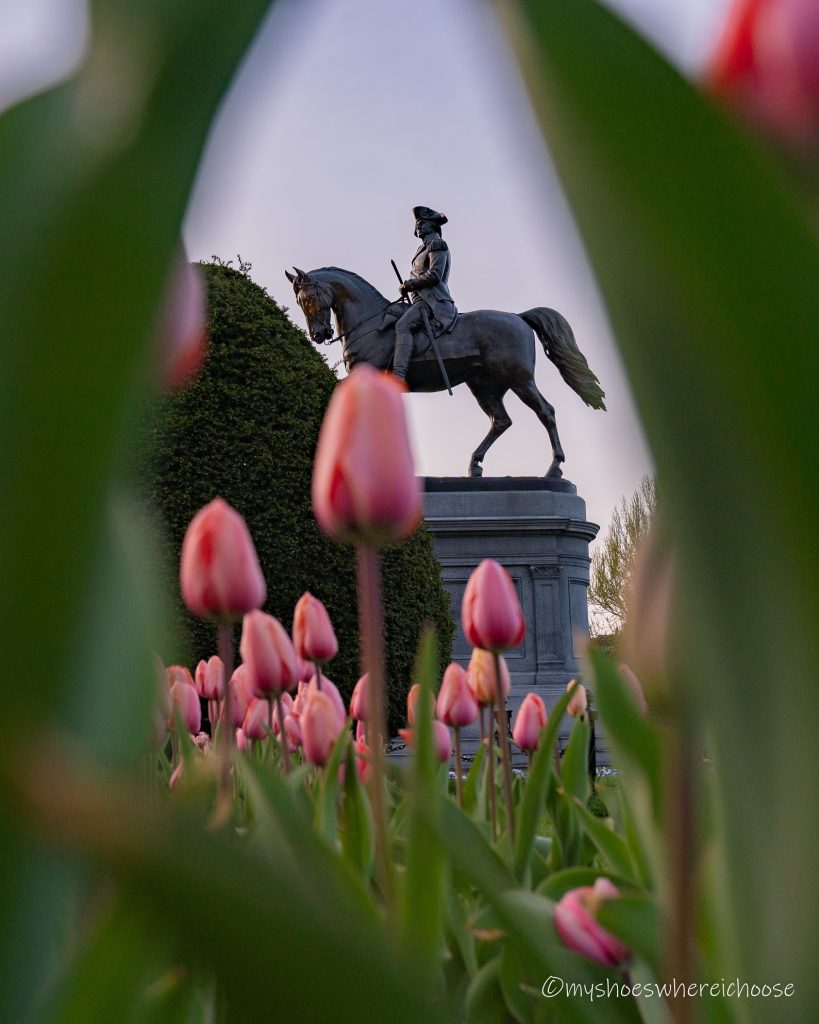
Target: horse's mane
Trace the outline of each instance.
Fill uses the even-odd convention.
[[[318,268],[310,272],[310,276],[328,273],[339,274],[354,282],[365,290],[371,292],[374,298],[384,300],[385,298],[378,290],[377,288],[360,275],[352,271],[334,266],[328,266],[326,267]]]

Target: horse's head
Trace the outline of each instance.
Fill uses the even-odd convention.
[[[298,304],[306,317],[309,335],[312,341],[318,343],[332,339],[331,312],[333,297],[331,288],[310,275],[294,267],[295,275],[285,271],[286,276],[293,286]]]

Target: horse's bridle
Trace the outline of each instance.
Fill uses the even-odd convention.
[[[328,340],[320,341],[312,341],[315,344],[328,346],[337,342],[344,342],[346,338],[348,345],[351,341],[351,335],[361,327],[377,317],[383,316],[385,312],[394,302],[387,300],[386,305],[375,313],[361,320],[357,323]],[[332,290],[318,282],[313,281],[313,287],[319,287],[322,292],[329,290],[331,297],[331,302],[327,305],[332,312]],[[368,331],[363,332],[360,337],[376,332],[378,328],[373,327]]]

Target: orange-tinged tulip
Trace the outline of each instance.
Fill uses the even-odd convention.
[[[344,727],[344,723],[339,721],[338,710],[325,692],[315,689],[310,692],[300,721],[302,746],[306,759],[315,765],[322,766],[326,764],[337,738]]]
[[[359,722],[366,722],[369,711],[368,696],[369,674],[365,673],[360,678],[356,684],[351,697],[349,711],[350,717]]]
[[[433,744],[436,756],[440,763],[446,763],[450,758],[452,748],[450,732],[444,723],[436,719],[432,721],[433,733]],[[416,731],[413,727],[399,730],[399,735],[408,746],[414,747],[416,742]]]
[[[197,734],[201,729],[201,708],[198,694],[192,685],[182,681],[176,681],[171,688],[171,696],[174,708],[174,719],[170,725],[174,729],[177,712],[184,727],[192,734]]]
[[[216,654],[209,659],[200,661],[196,669],[194,684],[199,696],[208,701],[220,700],[224,695],[224,666],[221,659]]]
[[[308,592],[305,592],[296,604],[293,622],[293,642],[299,658],[316,662],[325,662],[334,658],[338,650],[338,643],[329,616],[323,603]]]
[[[538,694],[530,692],[525,697],[517,713],[513,727],[512,733],[514,741],[519,748],[526,751],[535,751],[539,745],[541,733],[547,723],[547,712],[543,701]]]
[[[485,559],[472,573],[465,589],[461,609],[463,630],[470,643],[476,647],[498,652],[517,646],[523,638],[525,631],[525,623],[515,587],[507,571],[493,559]]]
[[[578,684],[569,701],[567,707],[567,713],[573,717],[580,717],[586,713],[588,701],[586,689],[582,684]],[[576,680],[571,680],[566,687],[567,691],[575,684]]]
[[[607,879],[599,876],[593,886],[578,887],[567,892],[554,907],[554,921],[556,930],[566,946],[576,952],[606,966],[615,967],[629,959],[631,954],[628,948],[618,939],[599,925],[596,919],[597,908],[602,901],[619,897],[619,890]]]
[[[322,676],[321,692],[330,700],[342,728],[346,723],[347,717],[347,712],[346,707],[338,689],[334,683],[327,676]],[[311,694],[318,691],[317,677],[313,676],[306,690],[306,697],[309,700]]]
[[[334,538],[381,545],[402,539],[414,531],[421,519],[421,488],[415,474],[402,398],[403,388],[392,375],[378,372],[366,364],[359,364],[335,389],[322,424],[315,458],[312,487],[314,515],[323,531]]]
[[[263,604],[266,597],[266,588],[252,540],[243,517],[221,498],[216,498],[198,512],[189,525],[183,541],[180,565],[180,579],[183,598],[189,610],[195,615],[224,622],[232,621]]]
[[[254,609],[244,617],[240,649],[241,655],[246,668],[255,694],[262,697],[295,688],[298,682],[298,667],[296,655],[291,639],[279,621],[266,613]]]
[[[356,757],[356,770],[362,784],[367,785],[369,779],[370,767],[370,751],[364,736],[356,737],[354,746]]]
[[[491,706],[497,703],[497,693],[494,658],[494,654],[487,649],[474,648],[467,670],[467,679],[469,687],[475,699],[480,706]],[[511,689],[511,679],[505,660],[502,656],[498,656],[500,668],[501,702],[505,699]]]
[[[466,673],[461,666],[453,662],[447,668],[444,674],[437,700],[436,710],[438,718],[448,726],[459,728],[473,723],[478,717],[479,709],[468,683]]]
[[[418,709],[418,702],[421,692],[421,684],[416,683],[411,686],[407,696],[407,721],[411,726],[415,722]],[[429,716],[433,718],[435,711],[434,695],[428,693]]]
[[[175,683],[179,682],[194,686],[194,679],[189,671],[186,667],[177,665],[170,665],[165,670],[168,688],[171,688]]]

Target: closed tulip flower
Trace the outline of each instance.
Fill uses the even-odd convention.
[[[174,710],[174,720],[171,727],[174,727],[177,713],[185,728],[192,734],[197,734],[201,729],[201,708],[198,695],[193,685],[179,680],[171,688],[171,694]]]
[[[474,649],[467,670],[467,679],[469,687],[479,706],[493,706],[497,701],[496,678],[495,672],[494,655],[490,651],[479,648]],[[511,689],[511,681],[507,665],[503,657],[499,656],[501,692],[501,702],[503,702]]]
[[[607,878],[599,877],[592,886],[586,886],[569,890],[554,907],[554,923],[559,936],[568,948],[598,963],[615,968],[630,958],[631,954],[628,948],[598,924],[595,916],[601,901],[619,897],[619,891]]]
[[[231,714],[233,728],[240,728],[251,701],[255,698],[246,666],[240,664],[234,672],[229,683],[231,691]]]
[[[183,257],[179,259],[173,270],[169,281],[164,309],[160,321],[157,342],[162,381],[167,387],[175,388],[183,384],[197,373],[205,357],[209,342],[206,324],[206,297],[201,272]]]
[[[569,701],[567,707],[567,713],[573,717],[580,717],[586,713],[588,701],[586,689],[582,684],[578,684]],[[571,680],[566,687],[567,691],[575,684],[576,680]]]
[[[215,654],[209,659],[200,661],[195,673],[194,684],[199,696],[206,700],[221,700],[224,695],[224,668],[222,660]]]
[[[362,784],[366,785],[369,779],[370,763],[370,751],[365,739],[362,735],[356,738],[354,745],[356,760],[356,770],[359,778]]]
[[[170,665],[165,670],[167,685],[169,689],[176,683],[179,682],[194,686],[194,679],[190,672],[186,667],[177,665]]]
[[[324,532],[338,539],[381,545],[405,538],[415,530],[421,518],[421,490],[414,468],[402,399],[404,388],[391,376],[360,363],[335,389],[322,424],[315,458],[312,487],[313,507],[317,521]]]
[[[334,683],[324,675],[322,678],[321,692],[327,696],[331,703],[339,721],[340,727],[345,726],[347,719],[347,712],[346,707],[338,689]],[[308,701],[312,693],[318,692],[318,685],[317,678],[315,675],[308,684],[306,695]]]
[[[329,616],[323,603],[307,591],[296,604],[293,622],[293,642],[299,658],[315,662],[325,662],[334,658],[338,650],[338,643]]]
[[[295,752],[298,747],[302,744],[301,728],[298,720],[292,714],[288,714],[285,719],[285,731],[291,752]]]
[[[359,722],[366,721],[369,711],[367,687],[369,683],[369,674],[365,673],[360,678],[356,684],[351,697],[349,711],[350,717]]]
[[[251,743],[241,728],[235,730],[235,736],[236,746],[239,752],[246,752],[251,749]]]
[[[344,725],[339,719],[338,712],[329,696],[322,690],[315,689],[310,692],[300,721],[302,745],[304,755],[313,765],[324,766]]]
[[[735,0],[707,74],[708,83],[713,92],[725,98],[751,119],[784,140],[799,147],[817,147],[819,143],[819,4],[814,0]]]
[[[270,722],[270,706],[269,701],[255,697],[250,703],[243,721],[242,730],[249,740],[264,740],[268,734]]]
[[[244,617],[240,649],[255,695],[262,697],[295,688],[298,682],[298,667],[296,655],[291,639],[279,621],[266,613],[254,609]]]
[[[517,646],[523,638],[525,631],[525,623],[515,587],[505,569],[492,559],[485,559],[472,573],[465,589],[461,609],[463,630],[470,643],[476,647],[498,652]]]
[[[469,687],[465,671],[456,663],[451,663],[445,671],[437,700],[436,710],[438,718],[447,726],[459,728],[472,724],[477,719],[479,712],[478,705]]]
[[[547,712],[543,701],[539,695],[530,692],[524,699],[519,709],[514,723],[512,732],[514,741],[520,749],[530,752],[536,750],[539,744],[542,731],[547,723]]]
[[[450,731],[444,723],[436,719],[432,721],[433,733],[433,745],[437,759],[441,764],[449,761],[452,749]],[[399,729],[399,735],[409,747],[414,747],[416,740],[416,728]]]
[[[250,611],[261,607],[266,597],[266,588],[253,543],[243,517],[221,498],[216,498],[198,512],[188,527],[183,541],[180,565],[180,579],[183,598],[189,610],[195,615],[216,620],[223,623],[233,621]]]

